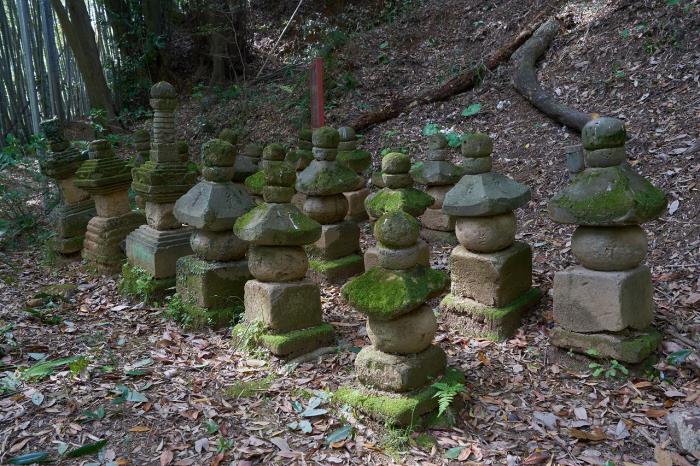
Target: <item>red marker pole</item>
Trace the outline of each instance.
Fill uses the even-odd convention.
[[[323,59],[319,57],[314,59],[311,64],[310,73],[310,94],[311,116],[311,128],[318,128],[324,126],[325,121],[324,112],[324,100],[323,77]]]

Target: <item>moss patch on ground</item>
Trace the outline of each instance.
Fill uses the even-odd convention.
[[[309,352],[319,347],[328,345],[334,343],[334,328],[329,324],[325,323],[317,326],[299,330],[292,331],[284,334],[264,334],[260,336],[260,342],[271,352],[277,356],[284,357],[292,357]]]
[[[242,381],[234,383],[233,385],[226,388],[224,392],[227,397],[238,399],[239,398],[248,398],[267,391],[274,381],[276,376],[272,375],[269,375],[263,378],[250,381]]]

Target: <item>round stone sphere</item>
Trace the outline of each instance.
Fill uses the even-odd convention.
[[[306,253],[302,247],[298,246],[251,246],[248,255],[248,264],[250,272],[257,280],[265,282],[282,282],[300,280],[305,276],[308,266],[308,261]]]
[[[479,157],[487,157],[493,152],[493,143],[491,139],[487,134],[477,132],[467,134],[464,136],[461,147],[461,152],[464,157],[478,158]]]
[[[296,179],[296,169],[286,162],[280,162],[272,161],[274,162],[267,163],[264,172],[265,184],[272,186],[280,186],[289,187],[293,186]]]
[[[437,133],[430,136],[428,141],[428,145],[429,149],[446,149],[448,146],[448,141],[443,133]]]
[[[303,207],[303,212],[317,222],[323,224],[331,224],[341,222],[345,217],[348,210],[348,202],[345,196],[341,193],[336,195],[328,196],[308,196],[305,201]]]
[[[455,227],[455,233],[460,244],[467,249],[474,252],[483,253],[495,252],[506,248],[513,244],[515,238],[516,228],[516,216],[511,212],[494,216],[478,217],[457,217]]]
[[[156,99],[173,99],[177,97],[176,91],[173,85],[165,81],[160,81],[152,86],[150,90],[150,97]]]
[[[261,145],[256,143],[248,143],[242,148],[241,155],[242,155],[257,159],[262,156],[263,149]]]
[[[611,227],[599,227],[579,226],[574,233],[571,242],[571,251],[579,262],[588,269],[603,271],[617,271],[635,268],[645,259],[647,250],[647,239],[644,230],[638,225],[631,226]]]
[[[331,127],[321,127],[313,130],[312,137],[312,141],[314,146],[323,148],[327,148],[336,149],[338,145],[340,140],[340,136],[337,130]]]
[[[190,236],[190,245],[195,255],[202,259],[212,261],[233,261],[243,259],[248,248],[248,243],[240,239],[231,231],[214,232],[201,230],[198,230]]]
[[[236,156],[235,148],[232,144],[222,139],[212,139],[202,145],[203,160],[205,166],[224,167],[230,167],[234,165]]]
[[[286,151],[284,147],[280,144],[276,143],[271,143],[273,144],[269,144],[263,149],[262,156],[264,160],[275,161],[283,161],[286,155]]]
[[[385,155],[382,159],[382,170],[383,174],[405,174],[409,172],[411,165],[410,157],[408,155],[398,152],[394,152]]]
[[[235,146],[238,142],[239,137],[239,133],[235,130],[230,128],[223,128],[219,134],[219,138],[226,141]]]
[[[390,248],[407,248],[415,245],[418,239],[420,231],[420,225],[417,219],[405,212],[401,211],[394,211],[382,215],[376,222],[374,226],[374,234],[376,239],[383,245]]]
[[[354,141],[356,138],[356,134],[355,130],[351,127],[347,126],[343,126],[343,127],[338,128],[338,130],[340,141]]]
[[[601,117],[590,121],[584,126],[581,132],[583,147],[588,150],[592,150],[624,146],[626,139],[626,130],[623,122],[619,119],[608,117]]]
[[[418,353],[429,347],[437,331],[437,320],[430,306],[425,305],[398,318],[388,321],[382,321],[369,318],[367,322],[367,333],[370,340],[376,349],[387,353],[400,354],[409,354]]]

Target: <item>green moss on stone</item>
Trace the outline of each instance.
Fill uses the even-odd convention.
[[[309,352],[319,347],[328,345],[333,343],[334,339],[334,328],[329,324],[324,323],[318,326],[297,330],[282,334],[263,334],[260,338],[260,342],[275,355],[283,357],[292,357]]]
[[[633,339],[627,340],[622,343],[621,352],[625,354],[644,354],[644,355],[653,353],[661,342],[663,338],[660,332],[652,328],[645,334],[640,335]]]
[[[244,310],[242,302],[237,303],[229,307],[213,309],[209,309],[198,306],[176,293],[169,300],[165,312],[165,316],[177,322],[187,329],[197,330],[208,327],[219,328],[230,325],[242,315]]]
[[[141,268],[130,264],[127,262],[122,265],[122,277],[119,282],[118,289],[122,294],[140,299],[147,303],[149,303],[158,298],[162,298],[168,290],[172,290],[175,285],[175,277],[163,279],[157,279]]]
[[[384,188],[378,192],[373,196],[367,198],[365,202],[365,206],[368,213],[373,217],[377,218],[385,213],[400,210],[408,213],[416,217],[420,216],[434,201],[432,197],[425,192],[412,188],[392,189]]]
[[[421,266],[406,270],[390,270],[379,267],[375,267],[355,278],[342,287],[341,292],[344,298],[359,311],[373,318],[380,320],[390,320],[415,309],[429,298],[444,289],[448,282],[448,275],[444,272]]]
[[[355,171],[344,165],[336,163],[330,163],[322,164],[317,161],[313,161],[298,177],[296,185],[297,191],[309,195],[326,195],[339,194],[354,189],[357,184],[359,179]]]
[[[251,194],[258,195],[262,196],[264,185],[265,187],[265,175],[264,171],[258,171],[244,180],[244,184]]]

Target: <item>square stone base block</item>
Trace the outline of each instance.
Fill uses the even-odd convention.
[[[57,237],[66,238],[84,235],[89,221],[96,215],[96,212],[93,200],[89,199],[73,205],[63,205],[56,210],[55,217],[51,220],[55,221]]]
[[[360,235],[360,231],[356,222],[350,221],[344,221],[339,223],[326,225],[322,225],[321,237],[314,244],[307,246],[307,252],[310,258],[319,259],[329,261],[355,254],[360,251],[359,239]]]
[[[531,288],[532,258],[531,249],[526,243],[516,242],[504,250],[491,253],[476,253],[469,251],[460,245],[453,249],[449,259],[449,266],[451,273],[451,293],[456,296],[472,299],[488,306],[503,307],[514,301]]]
[[[436,410],[438,406],[437,399],[433,397],[437,391],[431,384],[411,392],[400,394],[377,390],[361,386],[340,387],[334,394],[333,402],[340,405],[348,405],[378,421],[394,425],[406,426],[410,425],[415,426],[421,424],[421,417]],[[442,376],[436,382],[446,383],[450,385],[465,383],[465,378],[462,373],[452,368],[447,368]]]
[[[369,196],[370,192],[368,188],[363,188],[358,190],[343,193],[348,203],[348,212],[346,216],[346,220],[351,220],[357,222],[363,221],[368,219],[368,215],[365,208],[364,203],[365,199]]]
[[[549,332],[550,339],[553,345],[580,353],[590,355],[591,351],[595,351],[595,357],[610,358],[629,363],[640,363],[653,353],[662,340],[662,335],[655,329],[650,327],[641,331],[630,330],[616,333],[582,333],[570,331],[559,327],[555,327]]]
[[[333,260],[319,260],[313,259],[309,261],[309,268],[307,274],[308,278],[318,284],[331,283],[335,284],[344,282],[351,277],[364,273],[364,265],[363,258],[358,255],[354,254]]]
[[[308,280],[303,280],[295,282],[263,282],[256,280],[249,280],[245,285],[245,319],[250,322],[260,320],[274,335],[317,326],[322,324],[320,293],[318,285]]]
[[[450,232],[454,232],[455,228],[455,218],[445,214],[439,209],[435,209],[427,208],[420,218],[420,221],[423,227],[427,229]]]
[[[212,309],[222,309],[234,307],[243,303],[245,283],[253,277],[249,271],[247,261],[217,262],[205,261],[193,255],[188,255],[177,260],[176,290],[183,300],[201,308]]]
[[[176,276],[176,264],[179,258],[192,254],[190,243],[190,236],[195,231],[191,228],[181,228],[170,230],[157,230],[147,225],[143,225],[126,237],[126,254],[131,265],[139,267],[158,279]]]
[[[366,346],[358,354],[355,360],[355,368],[358,380],[367,386],[382,390],[399,393],[412,391],[428,385],[436,380],[443,373],[446,366],[446,354],[439,346],[433,345],[419,353],[402,355],[386,353],[378,350],[373,346]]]
[[[49,238],[49,247],[54,251],[60,254],[65,255],[71,255],[76,253],[80,251],[83,247],[84,239],[84,235],[79,236],[67,237],[68,238],[60,237]]]
[[[446,245],[455,246],[459,244],[454,231],[443,231],[433,230],[426,228],[422,228],[420,232],[420,237],[427,242],[431,244]]]
[[[90,264],[96,266],[98,272],[105,274],[117,274],[120,270],[125,258],[121,245],[125,237],[145,221],[144,215],[134,212],[129,213],[116,217],[93,217],[88,224],[83,245],[82,257]]]
[[[260,343],[274,355],[281,358],[293,358],[310,352],[321,347],[333,345],[335,341],[334,328],[330,325],[325,323],[320,325],[308,328],[302,329],[280,334],[265,334],[261,336]]]
[[[441,302],[440,307],[443,312],[442,318],[444,323],[450,328],[456,328],[463,334],[476,338],[481,338],[499,341],[506,339],[513,335],[519,326],[522,316],[539,302],[542,294],[538,288],[532,288],[507,306],[497,308],[484,305],[471,299],[458,297],[449,293]]]
[[[379,252],[376,247],[370,247],[365,251],[364,256],[364,269],[369,270],[373,267],[378,265],[378,260]],[[418,260],[417,265],[421,265],[426,267],[430,267],[430,246],[425,242],[418,242],[418,246],[420,249],[420,255]]]
[[[554,320],[561,327],[571,331],[588,333],[595,332],[617,332],[628,328],[643,329],[649,326],[653,320],[654,305],[652,296],[653,290],[650,271],[647,266],[643,265],[633,269],[624,271],[596,271],[577,266],[555,273],[553,284],[553,298]]]

